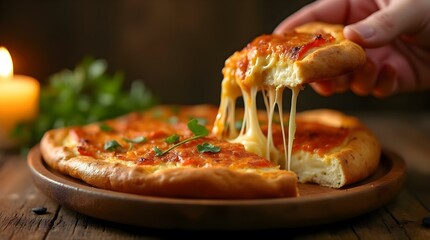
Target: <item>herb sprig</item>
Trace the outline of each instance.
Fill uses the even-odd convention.
[[[112,140],[105,142],[104,146],[104,150],[113,151],[114,151],[122,147],[116,140]]]
[[[205,143],[197,145],[197,149],[199,153],[206,153],[204,152],[216,153],[220,152],[221,148],[218,146],[213,145],[213,144],[208,143]]]
[[[196,119],[191,119],[187,124],[188,129],[194,134],[194,136],[177,143],[173,145],[167,149],[163,151],[156,147],[152,149],[156,152],[155,156],[161,156],[165,154],[175,148],[186,143],[209,135],[209,131],[207,130],[205,126],[199,124],[198,120]]]

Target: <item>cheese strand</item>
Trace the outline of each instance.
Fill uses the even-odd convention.
[[[291,102],[291,106],[289,120],[288,140],[288,151],[287,166],[288,166],[287,170],[290,170],[291,162],[292,150],[295,132],[296,130],[296,124],[295,120],[296,114],[296,109],[297,99],[300,89],[300,87],[293,87],[295,88],[291,88],[292,92]]]
[[[285,132],[283,109],[283,95],[284,87],[279,87],[277,88],[276,89],[276,102],[278,106],[279,121],[281,126],[281,130],[283,141],[284,158],[284,162],[280,163],[282,169],[285,169],[287,165],[288,157],[287,150],[287,146]]]

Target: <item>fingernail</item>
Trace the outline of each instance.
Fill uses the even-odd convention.
[[[345,27],[352,31],[356,33],[364,39],[367,39],[371,37],[375,34],[375,28],[371,26],[361,24],[358,24],[349,26]]]

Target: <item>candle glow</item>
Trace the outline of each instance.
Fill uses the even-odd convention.
[[[11,56],[8,50],[4,47],[0,47],[0,80],[4,80],[3,81],[11,79],[13,75],[13,64]]]
[[[11,56],[5,47],[0,47],[0,148],[9,148],[15,146],[16,142],[10,137],[13,130],[19,123],[33,120],[37,117],[38,111],[40,86],[37,80],[31,77],[22,75],[14,75],[13,70],[13,64]]]

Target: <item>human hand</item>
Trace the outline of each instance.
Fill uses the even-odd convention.
[[[318,81],[310,84],[315,90],[322,95],[330,95],[334,93],[346,91],[350,89],[358,95],[367,95],[372,94],[378,97],[385,97],[400,92],[407,92],[430,89],[430,13],[430,0],[320,0],[306,6],[286,19],[273,31],[277,34],[281,34],[310,21],[320,21],[345,25],[344,32],[345,38],[357,43],[365,48],[368,60],[364,67],[347,76],[343,76],[325,81]]]

